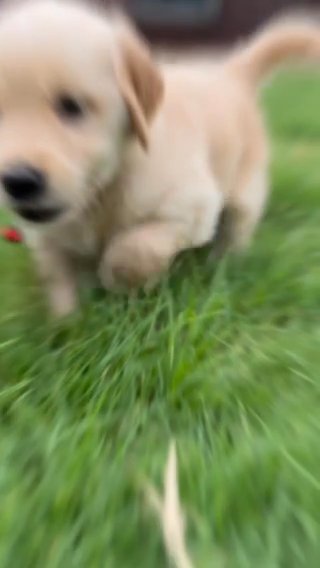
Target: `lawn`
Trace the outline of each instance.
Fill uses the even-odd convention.
[[[311,568],[320,566],[320,211],[320,77],[310,71],[282,74],[264,94],[264,104],[273,141],[272,192],[268,210],[251,249],[244,259],[227,259],[217,266],[208,261],[208,251],[184,254],[168,278],[154,293],[130,299],[85,291],[82,312],[63,324],[52,323],[46,314],[44,301],[25,248],[0,242],[1,285],[0,318],[0,567],[8,568],[164,568],[166,561],[159,525],[144,503],[142,488],[145,477],[160,488],[170,437],[177,440],[181,494],[188,523],[187,536],[189,550],[196,568]]]

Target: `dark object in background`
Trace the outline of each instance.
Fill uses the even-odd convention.
[[[134,18],[142,25],[161,28],[165,27],[169,29],[177,27],[193,29],[203,28],[209,22],[213,22],[217,19],[220,9],[222,0],[131,0],[129,3],[129,9]]]
[[[237,39],[247,35],[271,17],[279,13],[296,9],[303,9],[320,7],[320,0],[116,0],[100,0],[106,5],[114,3],[123,6],[136,21],[138,25],[147,36],[153,40],[176,42],[196,42],[200,43],[223,42]]]

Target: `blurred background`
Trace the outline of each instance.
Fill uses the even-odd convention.
[[[271,17],[289,10],[320,7],[320,0],[116,0],[101,0],[105,4],[115,4],[120,5],[134,18],[138,25],[150,39],[178,44],[206,43],[226,43],[240,38],[255,30],[258,26]]]
[[[26,247],[13,247],[0,237],[0,568],[135,568],[165,568],[166,564],[161,539],[161,531],[142,499],[146,479],[160,489],[170,436],[177,440],[182,503],[186,514],[188,546],[197,568],[316,568],[320,566],[320,417],[320,250],[320,73],[304,69],[283,71],[264,91],[262,103],[272,143],[271,178],[272,191],[267,211],[247,256],[216,265],[207,261],[208,251],[186,254],[156,290],[130,299],[117,295],[84,295],[85,303],[77,315],[60,324],[50,322]],[[318,0],[119,0],[115,1],[130,13],[153,44],[193,55],[202,49],[210,54],[252,32],[266,20],[286,10],[320,7]],[[0,210],[0,227],[12,221]],[[112,0],[86,0],[109,6]]]

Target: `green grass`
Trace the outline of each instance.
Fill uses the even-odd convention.
[[[310,72],[282,75],[265,94],[265,104],[273,142],[272,193],[267,213],[246,259],[230,259],[215,267],[207,262],[207,252],[185,254],[158,291],[135,299],[90,294],[80,313],[67,323],[57,325],[49,321],[26,249],[0,242],[1,289],[0,306],[0,568],[160,568],[166,565],[159,527],[144,505],[140,485],[145,476],[160,487],[170,437],[177,438],[182,498],[188,520],[188,545],[196,567],[255,568],[311,568],[320,566],[320,252],[320,78]]]

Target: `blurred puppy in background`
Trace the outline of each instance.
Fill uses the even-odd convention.
[[[0,20],[0,172],[2,200],[25,221],[28,241],[48,290],[52,310],[58,315],[64,315],[76,308],[78,269],[84,264],[97,274],[105,288],[143,286],[158,279],[181,250],[206,244],[215,236],[221,212],[226,211],[228,221],[224,244],[240,251],[247,245],[262,214],[268,191],[267,169],[268,155],[263,125],[256,101],[256,90],[262,79],[286,58],[320,56],[320,27],[310,23],[285,23],[268,28],[241,49],[237,50],[215,66],[203,67],[171,65],[157,65],[145,44],[128,25],[87,6],[70,1],[31,0],[3,10]]]

